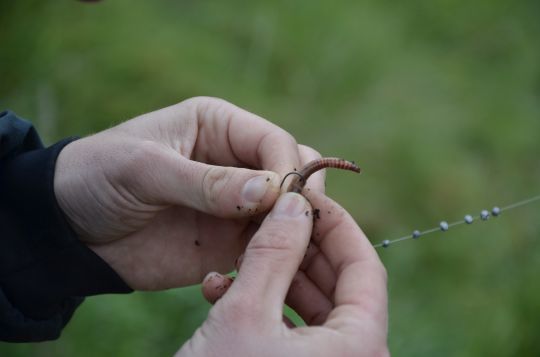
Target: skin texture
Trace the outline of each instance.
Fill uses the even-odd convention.
[[[305,216],[301,211],[311,208],[310,203],[297,193],[286,193],[280,199],[250,242],[241,261],[241,267],[235,280],[213,273],[208,275],[203,284],[203,291],[208,299],[216,302],[204,324],[183,347],[176,356],[389,356],[386,344],[387,326],[387,307],[386,272],[370,243],[349,214],[335,202],[320,193],[310,193],[309,199],[313,207],[321,207],[321,218],[313,225],[312,216]],[[281,315],[284,301],[297,311],[307,323],[307,327],[291,328],[290,322],[283,320]],[[290,202],[295,200],[302,208],[299,215],[293,215]],[[304,257],[311,236],[315,247]],[[285,206],[288,211],[279,213]]]
[[[234,262],[258,227],[253,217],[270,209],[279,195],[279,177],[294,167],[301,166],[306,160],[302,158],[314,150],[298,145],[290,134],[267,121],[220,99],[199,97],[135,118],[110,129],[74,142],[65,147],[58,158],[55,175],[55,191],[58,202],[82,240],[114,268],[133,290],[157,290],[200,283],[209,271],[230,272],[234,267]],[[242,195],[244,184],[253,177],[260,177],[259,182],[266,191],[252,203]]]
[[[324,212],[333,209],[341,219],[327,226],[312,225],[311,208],[302,196],[292,193],[302,205],[302,214],[291,220],[286,213],[265,215],[280,197],[280,180],[287,172],[321,156],[313,149],[298,144],[290,134],[267,121],[220,99],[199,97],[132,119],[112,128],[69,144],[61,152],[57,161],[54,184],[57,200],[81,240],[106,261],[134,290],[158,290],[200,283],[209,272],[213,272],[204,283],[205,296],[218,300],[207,321],[183,348],[179,355],[259,355],[259,348],[269,347],[269,355],[285,355],[271,349],[272,344],[286,342],[287,352],[296,353],[309,339],[290,340],[291,336],[307,336],[320,329],[280,329],[292,325],[282,321],[281,308],[285,299],[312,326],[334,321],[336,328],[351,329],[350,323],[358,327],[353,341],[334,339],[333,332],[321,339],[327,349],[305,349],[316,353],[331,350],[337,340],[344,343],[345,352],[375,351],[384,355],[386,348],[386,301],[384,269],[362,233],[345,211],[324,196],[324,171],[313,174],[303,192]],[[330,320],[341,302],[338,292],[349,286],[361,285],[363,280],[373,284],[372,291],[352,290],[359,296],[346,295],[343,319]],[[236,260],[244,252],[240,274],[234,283],[222,275],[234,269]],[[367,254],[369,263],[358,264],[357,276],[344,269],[351,260],[363,258]],[[268,338],[243,339],[254,332],[260,327],[269,331]],[[330,238],[331,244],[324,244],[322,237],[332,236],[341,231],[349,238]],[[359,298],[367,313],[358,313],[352,308]],[[367,343],[357,350],[358,334],[365,334]],[[224,335],[231,338],[226,350],[221,351]],[[349,257],[353,248],[361,257]],[[312,230],[314,240],[308,247]],[[221,278],[221,291],[216,293]]]

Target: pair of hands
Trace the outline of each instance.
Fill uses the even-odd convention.
[[[193,98],[174,106],[141,116],[97,134],[74,142],[65,147],[58,158],[55,175],[55,191],[58,202],[81,239],[110,265],[134,290],[157,290],[200,283],[204,277],[203,290],[209,301],[218,300],[205,322],[181,349],[178,355],[362,355],[369,356],[386,355],[387,313],[385,270],[366,237],[346,211],[324,195],[324,176],[316,173],[308,182],[310,203],[300,195],[292,193],[280,194],[280,179],[288,172],[318,157],[314,150],[298,144],[290,134],[265,120],[219,99]],[[296,311],[310,327],[292,328],[281,319],[284,301]],[[234,284],[226,277],[213,271],[226,273],[234,268],[236,259],[242,254],[242,265]],[[313,224],[310,202],[322,212],[321,219]]]

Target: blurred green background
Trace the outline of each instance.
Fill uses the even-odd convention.
[[[198,95],[219,96],[271,120],[326,156],[340,156],[357,161],[364,170],[362,177],[340,172],[328,172],[327,192],[350,211],[374,243],[437,225],[441,219],[452,221],[496,205],[502,205],[540,193],[540,3],[536,1],[358,1],[348,0],[322,1],[106,1],[92,5],[73,1],[33,1],[0,1],[0,108],[8,108],[33,121],[48,144],[68,135],[85,135],[104,129],[129,118]],[[489,222],[457,227],[448,232],[378,250],[389,274],[390,318],[389,346],[394,356],[540,356],[540,221],[540,203],[509,212]],[[58,341],[36,344],[0,345],[1,356],[160,356],[173,354],[204,319],[209,308],[196,287],[161,292],[88,298]]]

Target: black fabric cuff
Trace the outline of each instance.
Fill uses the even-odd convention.
[[[54,173],[56,160],[61,150],[76,138],[65,139],[47,149],[39,148],[40,142],[32,127],[26,128],[30,136],[35,135],[31,140],[19,133],[25,122],[17,124],[18,135],[1,136],[0,147],[9,147],[0,163],[0,318],[0,339],[12,341],[35,341],[56,338],[84,296],[108,293],[126,293],[132,291],[109,265],[78,240],[57,203],[54,191]],[[6,146],[5,138],[15,138],[21,143],[30,142],[25,145]]]

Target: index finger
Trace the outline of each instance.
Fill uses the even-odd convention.
[[[298,167],[300,160],[299,150],[295,139],[283,129],[256,115],[223,100],[215,98],[196,98],[192,100],[196,107],[196,113],[199,124],[199,130],[197,142],[195,149],[196,155],[205,154],[206,160],[217,164],[234,166],[245,165],[252,168],[270,170],[283,175]]]
[[[343,321],[352,322],[351,317],[364,320],[368,318],[385,330],[387,322],[387,304],[386,271],[373,247],[362,231],[351,216],[338,204],[322,194],[315,192],[309,197],[314,209],[319,209],[319,217],[316,221],[313,230],[313,238],[330,263],[336,274],[337,278],[334,298],[336,309],[328,316],[327,325],[343,326]]]

